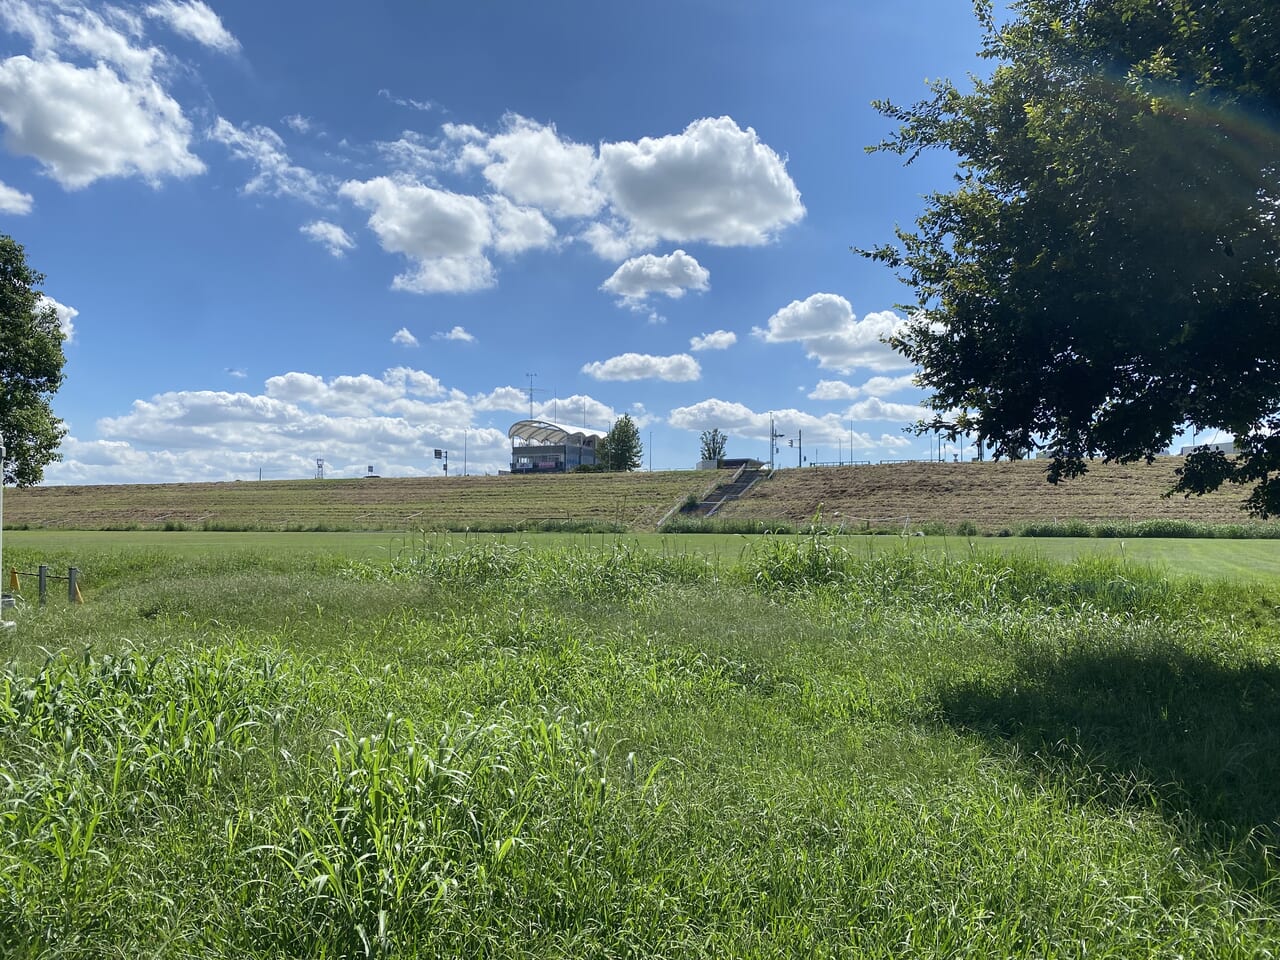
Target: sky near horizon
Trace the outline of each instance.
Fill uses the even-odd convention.
[[[440,474],[435,448],[450,450],[450,473],[506,470],[511,422],[533,415],[603,429],[625,412],[639,424],[647,469],[689,468],[697,461],[700,431],[717,427],[729,436],[727,455],[767,458],[769,419],[814,462],[928,457],[929,441],[903,432],[922,412],[910,367],[879,341],[902,319],[894,305],[911,297],[888,270],[849,251],[885,242],[922,211],[922,195],[952,183],[949,158],[926,155],[908,168],[896,156],[863,152],[894,129],[870,101],[922,99],[927,79],[981,72],[978,28],[968,3],[916,0],[887,4],[697,0],[631,5],[566,0],[557,4],[197,0],[120,3],[0,0],[0,230],[22,243],[68,333],[66,381],[52,403],[70,430],[46,484],[309,477],[322,457],[327,476]],[[779,463],[793,466],[799,453],[782,440]]]

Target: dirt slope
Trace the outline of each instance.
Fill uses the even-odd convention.
[[[912,521],[974,522],[985,531],[1035,520],[1076,519],[1090,521],[1172,518],[1211,523],[1239,523],[1250,519],[1240,508],[1246,491],[1233,487],[1202,498],[1161,497],[1175,482],[1175,472],[1183,458],[1165,456],[1150,464],[1093,464],[1085,477],[1051,486],[1045,479],[1046,462],[920,463],[777,470],[772,479],[758,484],[745,499],[724,506],[718,516],[804,521],[812,517],[821,506],[823,518],[831,520],[838,511],[846,522],[859,518],[911,517]]]

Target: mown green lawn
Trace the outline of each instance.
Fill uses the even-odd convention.
[[[149,535],[144,548],[69,538],[60,545],[87,573],[86,604],[18,607],[0,645],[0,845],[0,955],[206,957],[1260,957],[1280,945],[1280,590],[1273,584],[1170,578],[1109,556],[1068,564],[1023,554],[970,556],[963,540],[885,550],[862,541],[772,539],[743,554],[698,536],[663,549],[597,538],[531,547],[493,538],[421,545],[390,562],[375,549],[304,550],[298,534],[251,551],[213,550],[179,533]],[[57,550],[34,533],[30,545],[6,536],[6,560],[26,569]]]

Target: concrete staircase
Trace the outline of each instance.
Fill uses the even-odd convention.
[[[744,495],[767,474],[767,470],[760,468],[752,468],[745,466],[734,473],[732,477],[713,488],[695,508],[684,512],[689,516],[712,517],[725,503],[738,499]]]

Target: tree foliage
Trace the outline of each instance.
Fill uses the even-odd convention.
[[[612,427],[600,442],[597,449],[597,461],[610,471],[632,471],[639,468],[643,461],[643,450],[638,429],[635,423],[627,413],[616,420]]]
[[[1127,461],[1154,457],[1187,427],[1243,438],[1241,453],[1233,458],[1201,452],[1188,459],[1175,490],[1204,493],[1226,482],[1254,484],[1248,507],[1262,516],[1280,513],[1280,108],[1280,5],[1249,0],[1020,0],[998,24],[987,1],[975,6],[986,31],[982,55],[995,63],[990,79],[975,79],[968,93],[947,80],[933,84],[930,98],[907,108],[880,101],[878,110],[901,123],[897,133],[876,147],[913,158],[930,147],[953,151],[960,165],[954,190],[931,194],[913,230],[897,230],[898,243],[863,252],[892,266],[915,294],[908,323],[892,344],[920,367],[935,418],[919,428],[959,433],[954,411],[963,409],[996,457],[1036,448],[1052,454],[1051,481],[1083,473],[1090,457]]]
[[[61,420],[54,415],[49,400],[62,383],[64,362],[63,337],[54,306],[38,292],[45,278],[27,265],[24,248],[8,236],[0,236],[0,437],[5,445],[4,482],[24,486],[40,482],[45,464],[61,459],[57,446],[66,431]]]
[[[727,436],[716,427],[707,431],[703,431],[700,436],[700,459],[704,461],[717,461],[724,458],[727,441]]]

